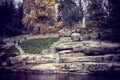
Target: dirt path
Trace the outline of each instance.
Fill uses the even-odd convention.
[[[24,50],[19,46],[16,45],[15,47],[19,50],[20,55],[25,54]]]

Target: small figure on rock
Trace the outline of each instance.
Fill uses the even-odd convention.
[[[81,35],[80,34],[80,33],[75,30],[72,34],[71,32],[71,40],[74,41],[81,41],[82,39]]]
[[[18,47],[20,45],[21,41],[19,39],[18,42]]]
[[[16,40],[15,38],[13,42],[14,44],[15,46],[16,44]]]

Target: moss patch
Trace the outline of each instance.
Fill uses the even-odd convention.
[[[26,41],[25,41],[20,44],[23,49],[26,53],[37,54],[39,54],[42,50],[47,49],[55,42],[56,42],[60,39],[57,37],[47,37],[49,38],[44,38],[34,39]]]

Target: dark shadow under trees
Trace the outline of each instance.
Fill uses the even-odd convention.
[[[23,16],[23,10],[21,5],[21,7],[17,9],[16,7],[15,9],[15,6],[13,2],[13,0],[9,1],[8,3],[8,1],[2,2],[1,0],[0,9],[0,36],[3,37],[8,37],[18,35],[22,33],[23,26],[21,22],[21,20]]]

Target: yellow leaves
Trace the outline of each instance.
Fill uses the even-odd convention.
[[[44,32],[42,33],[47,32],[55,32],[57,28],[55,27],[57,26],[50,26],[52,22],[53,24],[51,25],[55,24],[56,20],[55,11],[56,13],[55,8],[55,0],[24,0],[24,5],[23,3],[24,8],[23,6],[24,9],[29,9],[31,12],[25,15],[25,16],[22,20],[23,24],[26,25],[26,23],[29,28],[28,24],[29,26],[31,23],[35,23],[34,24],[35,29],[37,27],[42,28],[40,29]],[[46,19],[44,19],[45,16]],[[39,21],[38,22],[38,23],[35,22]],[[49,20],[46,20],[47,19]],[[44,21],[45,20],[47,21]]]
[[[43,33],[54,33],[58,30],[53,26],[48,26],[50,27],[42,27],[41,29]]]
[[[55,27],[57,30],[61,29],[64,25],[65,24],[61,21],[55,23]]]
[[[62,21],[58,22],[54,25],[56,26],[48,26],[41,23],[37,23],[35,24],[35,28],[38,28],[39,27],[41,31],[41,33],[45,34],[48,33],[53,33],[57,32],[60,28],[62,28],[64,24],[63,23]]]
[[[24,8],[28,7],[26,8],[30,7],[28,8],[35,6],[41,7],[46,6],[46,7],[53,6],[54,6],[56,2],[54,1],[56,0],[24,0],[24,5],[23,3]]]
[[[39,27],[41,31],[39,32],[43,33],[41,34],[48,33],[48,28],[47,30],[48,27],[41,23],[37,23],[34,25],[36,29],[37,28]]]
[[[41,29],[41,33],[53,33],[57,31],[58,29],[54,26],[45,26],[45,25],[41,23],[37,23],[36,25],[35,23],[35,28],[39,28],[38,27]]]
[[[54,25],[58,28],[64,27],[63,26],[64,24],[61,20],[60,22],[58,22]]]
[[[37,23],[33,26],[42,28],[46,27],[44,24],[40,23]]]
[[[54,6],[55,4],[55,2],[50,2],[49,1],[48,6]]]
[[[48,16],[48,13],[44,12],[42,12],[38,14],[40,15],[38,16]]]
[[[22,19],[22,23],[25,24],[29,23],[31,20],[34,20],[38,18],[33,14],[26,14],[26,16]]]
[[[57,29],[53,26],[50,26],[46,29],[48,29],[48,33],[52,33],[56,32]]]
[[[46,7],[50,6],[54,6],[55,2],[55,0],[41,0],[42,7],[43,6],[48,6]]]
[[[34,6],[34,4],[33,0],[24,0],[23,7],[25,8],[29,8]]]
[[[44,6],[48,6],[46,5],[50,3],[46,0],[43,0],[42,3]]]
[[[36,9],[36,11],[37,17],[42,16],[43,16],[47,17],[48,15],[49,14],[45,11],[41,11],[43,10]]]
[[[48,7],[49,11],[52,11],[54,14],[56,11],[54,7],[53,7]]]
[[[54,9],[55,0],[25,0],[23,6],[25,7],[23,8],[28,8],[32,10],[33,10],[33,6],[35,9],[34,13],[35,11],[35,15],[39,16],[37,17],[42,16],[49,16],[47,15],[52,13],[55,14],[55,7]],[[44,9],[43,10],[43,8],[44,8]]]

